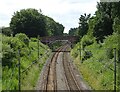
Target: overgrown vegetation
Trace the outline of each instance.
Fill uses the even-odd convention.
[[[0,46],[1,44],[2,49],[0,52],[0,56],[2,59],[2,73],[1,77],[3,81],[2,82],[2,90],[18,90],[18,70],[19,62],[20,60],[21,76],[21,90],[33,90],[36,84],[36,82],[38,79],[39,74],[43,66],[51,51],[48,46],[43,45],[40,41],[38,44],[38,39],[30,37],[37,37],[38,35],[41,37],[46,36],[63,35],[64,27],[63,25],[55,21],[51,18],[47,16],[43,15],[41,10],[39,11],[35,9],[31,8],[27,8],[29,9],[23,9],[19,11],[16,11],[13,15],[10,22],[10,27],[4,27],[0,28],[0,35],[1,41]],[[56,43],[55,45],[54,43],[53,49],[55,49],[62,44],[60,43]],[[39,53],[39,57],[38,59],[38,55]],[[0,82],[1,84],[1,79]],[[38,46],[39,44],[39,48]]]
[[[38,79],[39,74],[44,64],[50,53],[50,48],[49,50],[48,46],[43,45],[40,41],[39,44],[39,50],[38,47],[38,39],[34,38],[29,39],[25,34],[19,33],[21,34],[16,34],[15,37],[10,37],[0,34],[1,37],[2,35],[2,90],[18,90],[18,65],[20,60],[21,76],[21,90],[34,90],[34,88]],[[38,57],[38,51],[39,53],[39,60]]]
[[[79,52],[80,54],[79,46],[80,44],[78,43],[71,52],[71,54],[75,60],[74,61],[75,64],[82,74],[85,80],[88,81],[89,85],[95,90],[113,90],[114,84],[114,68],[113,64],[114,60],[114,48],[117,48],[118,51],[118,42],[116,40],[117,36],[115,32],[114,34],[108,37],[104,40],[104,43],[100,44],[99,45],[96,41],[92,44],[86,45],[87,46],[82,45],[81,48],[82,46],[81,55],[81,59],[80,61],[80,56]],[[117,77],[117,83],[118,81],[118,76]],[[118,90],[118,85],[117,88]],[[117,73],[118,74],[118,70]],[[109,45],[110,44],[112,45]]]
[[[116,54],[117,66],[116,64],[117,70],[117,91],[120,87],[119,76],[119,71],[120,49],[119,41],[120,35],[120,11],[119,13],[120,6],[117,5],[120,4],[120,2],[108,2],[110,3],[103,2],[99,2],[101,3],[97,3],[97,10],[95,13],[95,15],[87,19],[85,19],[85,14],[79,19],[79,23],[81,23],[77,29],[80,39],[78,43],[76,44],[71,52],[72,57],[75,59],[74,62],[77,67],[82,74],[84,78],[94,90],[114,90],[114,66],[115,48],[116,50]],[[75,32],[71,32],[70,30],[70,33],[76,34],[76,28],[75,30],[71,30]],[[83,25],[85,22],[87,27],[83,26]],[[84,35],[82,32],[84,28]],[[82,30],[80,29],[83,28]]]

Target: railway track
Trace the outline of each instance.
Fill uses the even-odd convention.
[[[59,90],[63,90],[65,89],[66,90],[70,92],[72,91],[76,91],[81,92],[80,86],[76,78],[74,73],[73,68],[70,63],[70,59],[69,59],[67,50],[69,46],[68,45],[64,46],[60,48],[57,51],[59,52],[54,52],[54,53],[52,57],[47,63],[44,68],[43,73],[42,71],[40,85],[39,89],[45,91],[53,91],[55,92]],[[60,88],[59,86],[61,85],[63,86],[64,84],[64,89]],[[61,65],[60,67],[59,64],[57,65],[58,62],[62,64]],[[57,79],[60,78],[61,75],[61,79]],[[56,71],[57,69],[57,73]],[[60,60],[62,61],[59,61]]]
[[[68,55],[67,54],[69,53],[63,53],[63,62],[64,72],[66,77],[68,90],[71,91],[77,91],[75,90],[79,91],[78,90],[80,91],[80,88],[78,84],[74,74],[72,70],[72,68],[69,62]],[[66,50],[67,50],[67,48],[63,49]]]
[[[57,50],[58,52],[54,53],[51,59],[52,60],[49,60],[45,67],[43,68],[45,68],[44,71],[43,75],[42,76],[42,81],[40,86],[40,90],[43,90],[50,91],[48,90],[53,91],[53,90],[56,91],[57,89],[57,84],[56,80],[57,82],[56,77],[56,63],[58,55],[59,55],[59,51],[63,50],[61,49],[63,48],[60,48]]]

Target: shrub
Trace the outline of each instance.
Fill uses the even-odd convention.
[[[103,47],[106,48],[118,48],[118,39],[117,41],[118,37],[118,34],[117,33],[113,33],[113,35],[107,36],[105,40],[104,41]]]
[[[17,37],[13,37],[15,38],[11,39],[11,44],[10,42],[11,49],[12,47],[15,51],[16,50],[20,49],[26,46],[24,43],[25,42],[23,42],[19,39]]]
[[[33,42],[37,42],[39,40],[36,38],[31,38],[30,40]]]
[[[84,49],[85,47],[94,43],[95,39],[90,37],[91,36],[86,35],[82,37],[84,38],[81,39],[82,48]]]
[[[108,59],[112,59],[114,57],[113,53],[113,49],[111,48],[107,48],[106,51],[106,55]]]
[[[12,34],[12,32],[10,28],[8,27],[3,27],[2,30],[2,34],[6,35],[7,36],[11,36]]]
[[[11,46],[7,44],[3,44],[2,47],[3,47],[2,50],[3,51],[2,54],[2,66],[6,66],[6,65],[10,66],[12,64],[12,60],[15,56],[15,54],[12,48],[9,47]]]
[[[16,37],[23,42],[28,46],[29,46],[29,39],[25,34],[21,33],[17,34],[14,36]]]
[[[84,51],[83,55],[82,56],[82,60],[86,60],[91,57],[92,57],[92,52],[90,51]]]

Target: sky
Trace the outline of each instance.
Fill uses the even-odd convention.
[[[0,9],[0,27],[8,27],[12,17],[14,13],[14,12],[19,11],[22,9],[33,8],[38,9],[36,10],[40,10],[41,9],[43,14],[48,16],[52,18],[57,22],[58,22],[64,26],[65,28],[64,32],[67,33],[68,33],[69,29],[72,28],[78,27],[79,19],[80,15],[85,14],[83,13],[89,14],[90,12],[93,16],[94,12],[95,14],[97,2],[99,2],[99,0],[1,0]]]

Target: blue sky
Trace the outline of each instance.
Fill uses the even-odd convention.
[[[97,1],[98,2],[100,1],[98,0],[1,0],[0,11],[0,27],[7,26],[5,27],[9,26],[10,20],[12,16],[14,13],[14,12],[18,11],[22,9],[30,8],[34,8],[38,10],[41,9],[43,14],[53,18],[56,21],[64,25],[65,27],[65,31],[64,31],[65,33],[69,31],[70,28],[78,27],[79,18],[81,14],[88,13],[86,14],[92,13],[93,15],[96,10]]]

